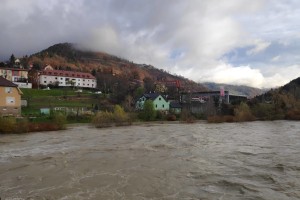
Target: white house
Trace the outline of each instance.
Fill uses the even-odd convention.
[[[55,85],[56,84],[61,87],[72,86],[83,88],[96,88],[97,84],[96,79],[94,76],[89,73],[70,71],[59,70],[55,70],[47,69],[49,70],[44,70],[40,72],[39,79],[39,84],[42,85],[46,85],[51,84]]]

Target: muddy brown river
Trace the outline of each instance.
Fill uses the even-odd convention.
[[[102,129],[97,129],[87,125],[71,127],[64,131],[35,133],[20,135],[0,135],[0,200],[77,200],[81,199],[106,200],[171,200],[175,199],[184,200],[234,200],[238,199],[247,200],[300,200],[300,123],[291,121],[209,124],[202,122],[191,124],[152,124]]]

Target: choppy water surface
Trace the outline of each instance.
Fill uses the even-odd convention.
[[[66,131],[38,133],[22,135],[8,135],[0,136],[0,198],[5,199],[45,199],[49,200],[100,199],[148,200],[167,199],[215,199],[220,200],[251,199],[286,200],[300,199],[300,122],[276,121],[274,122],[262,122],[222,124],[208,124],[204,123],[190,124],[160,124],[113,128],[107,129],[97,129],[86,126],[70,128]]]

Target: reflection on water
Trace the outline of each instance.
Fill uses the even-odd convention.
[[[190,124],[159,124],[103,129],[97,129],[86,126],[78,127],[73,127],[65,131],[37,133],[24,135],[8,135],[0,136],[0,198],[5,199],[45,199],[49,200],[100,199],[122,199],[126,200],[155,199],[210,199],[227,200],[244,199],[292,200],[300,199],[300,122],[276,121],[274,122],[262,122],[222,124],[208,124],[204,123]]]

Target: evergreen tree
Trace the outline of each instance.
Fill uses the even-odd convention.
[[[92,75],[95,76],[96,76],[96,70],[94,68],[91,72]]]
[[[10,64],[13,65],[14,65],[15,61],[15,57],[13,53],[10,58]]]
[[[148,121],[154,120],[156,116],[156,110],[154,109],[154,105],[152,100],[146,100],[144,104],[144,106],[140,116],[143,120]]]

